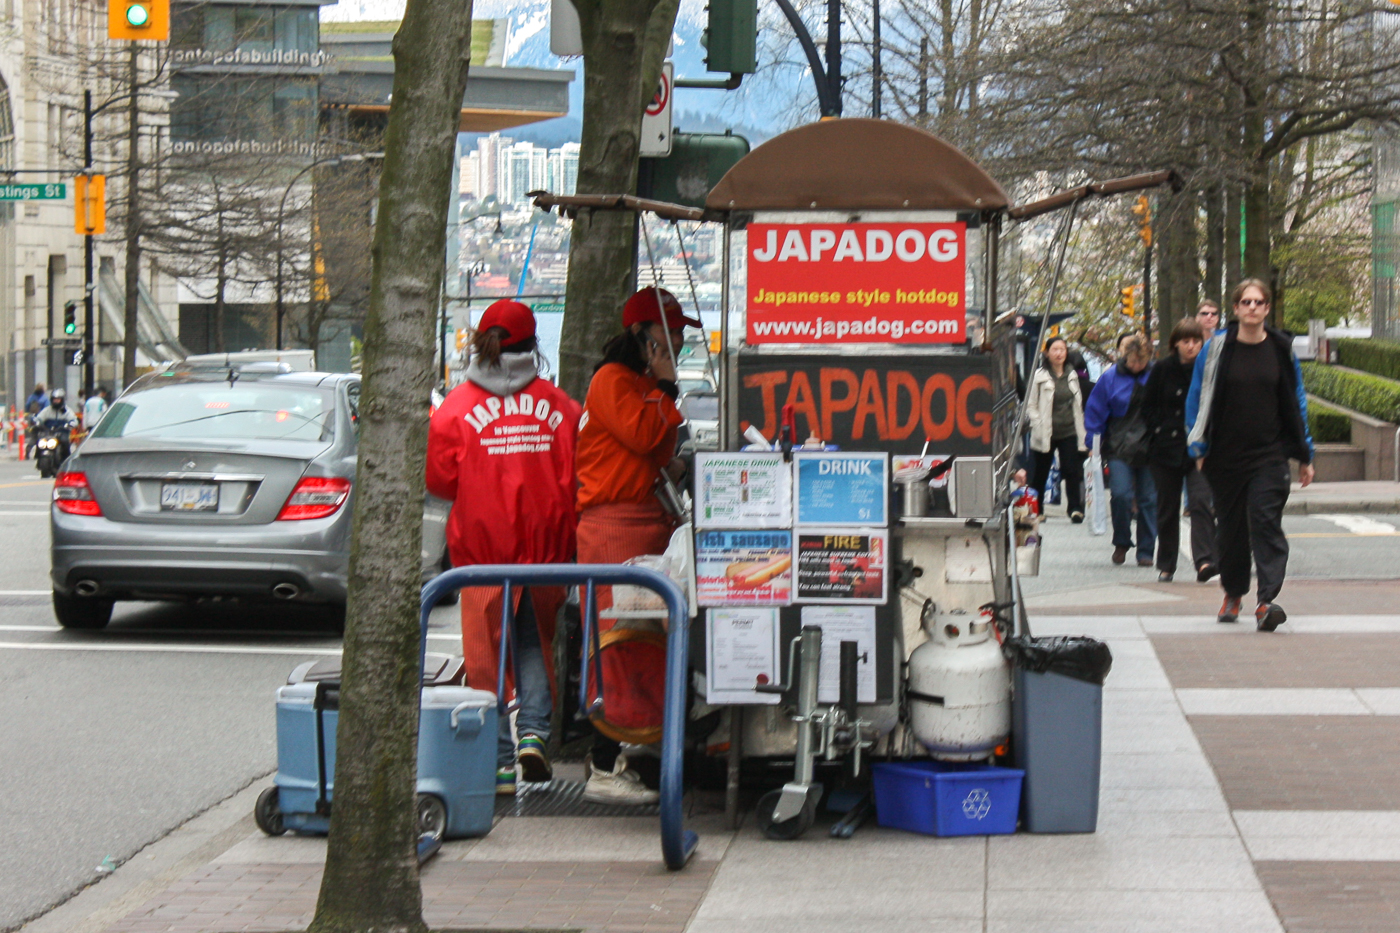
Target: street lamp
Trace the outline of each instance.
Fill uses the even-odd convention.
[[[353,162],[362,162],[385,157],[383,152],[371,152],[321,158],[309,163],[296,173],[287,185],[281,198],[277,218],[276,247],[277,247],[275,344],[278,351],[284,350],[283,339],[285,311],[283,281],[283,230],[286,202],[291,190],[300,179],[310,171],[321,166],[330,166]]]

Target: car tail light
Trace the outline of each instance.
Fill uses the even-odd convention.
[[[60,511],[71,514],[94,516],[102,516],[102,511],[93,494],[85,473],[81,472],[61,472],[56,478],[52,496],[54,504]]]
[[[351,488],[351,482],[347,479],[331,477],[303,477],[294,488],[277,516],[276,521],[315,519],[332,515],[345,503]]]

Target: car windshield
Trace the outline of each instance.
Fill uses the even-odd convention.
[[[716,394],[689,394],[682,397],[679,406],[683,415],[689,420],[718,420],[719,400]]]
[[[270,439],[312,441],[329,439],[333,430],[334,397],[329,390],[312,386],[269,384],[251,380],[243,382],[186,382],[154,386],[118,399],[92,433],[95,438],[132,437],[197,440],[220,439]]]

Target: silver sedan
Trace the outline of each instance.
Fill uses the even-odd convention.
[[[53,607],[64,627],[95,629],[108,624],[115,600],[186,600],[212,597],[327,605],[342,614],[346,595],[356,460],[359,376],[348,374],[270,372],[247,366],[241,371],[165,371],[142,377],[116,401],[56,478],[51,511]],[[441,506],[429,509],[425,523],[424,574],[442,569]]]

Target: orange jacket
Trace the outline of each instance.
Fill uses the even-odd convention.
[[[659,388],[656,380],[617,363],[606,364],[597,372],[590,384],[580,425],[576,460],[579,487],[578,510],[609,504],[652,502],[658,473],[674,458],[678,425],[684,420],[671,398]]]

